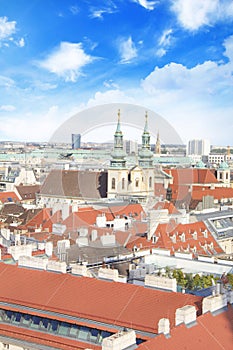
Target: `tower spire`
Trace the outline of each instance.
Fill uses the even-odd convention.
[[[120,109],[118,109],[118,120],[116,132],[121,132],[120,123]]]
[[[123,139],[123,135],[121,130],[120,119],[120,108],[118,111],[118,116],[117,127],[114,136],[114,147],[113,151],[111,155],[112,156],[111,163],[111,167],[113,167],[124,168],[126,165],[125,157],[126,155],[124,151]]]
[[[145,120],[144,133],[148,133],[148,113],[146,110],[145,115]]]
[[[142,136],[142,145],[141,149],[139,153],[139,165],[143,167],[152,167],[153,165],[153,154],[150,149],[150,134],[148,130],[148,115],[146,110],[145,117],[145,123],[144,130]]]

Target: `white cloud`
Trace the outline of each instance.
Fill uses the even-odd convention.
[[[170,46],[171,42],[171,35],[173,31],[172,29],[169,29],[165,30],[159,40],[159,45],[162,46]]]
[[[153,71],[141,82],[142,89],[140,97],[148,107],[154,110],[166,118],[176,127],[178,133],[186,139],[198,137],[203,138],[209,138],[214,142],[230,142],[232,131],[233,72],[233,35],[224,40],[225,54],[229,59],[228,63],[207,61],[192,68],[188,68],[184,65],[173,62],[162,67],[155,67]],[[228,130],[221,134],[223,120]]]
[[[79,9],[77,5],[73,5],[72,7],[71,5],[69,9],[70,11],[73,15],[77,15],[79,13]]]
[[[154,10],[155,6],[158,2],[159,1],[143,0],[132,0],[137,3],[143,7],[148,10]]]
[[[163,48],[159,48],[156,52],[156,56],[161,57],[163,57],[166,53],[167,51]]]
[[[59,120],[62,113],[56,105],[53,105],[45,111],[40,111],[40,113],[26,114],[24,116],[20,115],[17,115],[11,118],[7,117],[5,119],[1,118],[1,132],[3,136],[6,135],[6,139],[14,140],[29,141],[40,141],[49,140],[50,136],[59,125]]]
[[[171,29],[166,29],[162,34],[158,41],[158,47],[159,47],[156,52],[156,54],[158,57],[162,57],[166,54],[168,49],[171,45],[172,41],[172,36],[173,30]]]
[[[98,105],[109,103],[118,103],[122,102],[129,103],[135,103],[135,101],[133,97],[129,97],[125,92],[118,89],[112,89],[105,92],[101,92],[99,91],[95,93],[94,98],[89,99],[85,107],[83,105],[82,108],[88,107],[92,107]]]
[[[8,21],[8,18],[6,17],[0,17],[0,40],[5,40],[10,38],[16,31],[16,21]]]
[[[130,63],[131,60],[137,57],[137,50],[135,45],[133,41],[131,36],[127,39],[120,39],[119,42],[119,51],[121,59],[121,63]]]
[[[13,79],[3,76],[0,75],[0,86],[7,88],[14,86],[15,86],[15,83]]]
[[[95,18],[103,20],[105,14],[112,14],[116,12],[117,12],[117,6],[112,2],[110,2],[106,5],[109,5],[101,8],[91,7],[90,10],[90,18]]]
[[[226,38],[223,44],[223,45],[225,48],[225,53],[224,51],[225,56],[229,58],[230,61],[233,65],[233,35],[229,36],[231,37]]]
[[[201,27],[205,25],[211,25],[219,21],[228,19],[233,20],[233,4],[232,0],[171,0],[172,4],[171,8],[173,12],[174,11],[181,26],[188,30],[197,30]]]
[[[16,45],[20,47],[24,47],[25,46],[25,42],[24,38],[21,38],[20,40],[16,42]]]
[[[0,105],[0,111],[12,112],[13,111],[16,109],[15,106],[11,105]]]
[[[61,42],[59,48],[57,48],[43,61],[39,62],[40,66],[46,69],[50,72],[55,74],[63,78],[68,82],[76,82],[81,73],[81,69],[86,65],[92,62],[94,58],[86,54],[82,47],[82,43],[77,43]]]

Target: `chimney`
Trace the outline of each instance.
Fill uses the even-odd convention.
[[[134,330],[126,330],[128,329],[117,332],[119,333],[114,334],[109,337],[103,339],[102,346],[102,350],[123,350],[135,345],[136,345],[136,335]]]
[[[166,335],[170,333],[170,323],[169,319],[165,318],[163,318],[159,320],[158,325],[158,334],[164,333],[162,334]]]
[[[185,323],[186,325],[196,321],[196,310],[195,306],[187,305],[181,308],[178,308],[176,311],[175,318],[175,322],[176,326],[182,323]]]
[[[202,304],[202,310],[203,314],[207,313],[208,312],[214,312],[219,310],[227,306],[227,295],[225,294],[221,294],[217,295],[212,295],[207,297],[203,299]]]

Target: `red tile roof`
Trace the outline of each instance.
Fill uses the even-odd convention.
[[[157,249],[158,248],[166,249],[170,249],[171,253],[174,254],[174,252],[190,252],[194,254],[211,255],[219,254],[224,253],[222,249],[214,238],[208,230],[204,223],[205,222],[200,222],[185,224],[178,224],[173,221],[167,224],[159,224],[155,232],[155,235],[158,239],[155,245]],[[204,231],[207,230],[207,237],[204,236]],[[185,239],[182,241],[182,234],[184,234]],[[196,232],[196,238],[194,233],[194,232]]]
[[[206,184],[206,185],[210,184],[219,183],[218,182],[214,174],[214,172],[209,169],[188,168],[176,168],[172,169],[164,169],[165,173],[166,172],[173,177],[173,184],[176,185],[181,185],[200,184]]]
[[[3,203],[12,202],[17,203],[15,202],[20,202],[20,199],[15,192],[11,191],[7,192],[0,192],[0,202]]]
[[[158,291],[151,289],[133,285],[113,282],[108,282],[97,280],[93,278],[78,277],[67,274],[60,274],[44,271],[33,270],[0,263],[0,276],[1,280],[0,289],[0,301],[34,308],[92,320],[148,332],[156,333],[159,319],[166,317],[170,318],[171,327],[174,327],[176,309],[186,305],[195,305],[200,313],[202,297],[178,293],[171,293]]]
[[[197,324],[191,327],[187,327],[183,324],[171,329],[170,336],[166,338],[163,334],[144,343],[138,346],[138,350],[150,350],[161,349],[172,350],[177,349],[195,350],[199,349],[202,350],[206,349],[217,350],[232,350],[233,344],[233,307],[229,305],[227,311],[221,313],[215,316],[210,313],[200,316],[197,320]]]
[[[167,209],[169,214],[180,214],[180,213],[176,208],[173,203],[172,203],[168,201],[164,201],[162,202],[158,202],[154,205],[153,209],[157,210],[166,209]]]
[[[143,209],[140,204],[128,204],[124,206],[113,206],[105,207],[101,209],[95,209],[91,207],[87,208],[80,209],[76,212],[74,212],[63,222],[66,226],[68,230],[74,230],[83,226],[95,225],[97,216],[105,215],[107,220],[110,221],[114,220],[114,217],[118,216],[122,217],[123,216],[130,216],[136,219],[140,219],[141,215],[145,214]]]

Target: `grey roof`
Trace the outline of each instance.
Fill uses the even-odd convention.
[[[214,212],[212,212],[204,214],[200,214],[196,215],[197,219],[200,221],[204,221],[209,230],[214,234],[215,238],[220,239],[224,239],[228,238],[233,237],[233,210],[229,209],[230,210],[222,210]]]
[[[103,262],[105,257],[116,256],[123,254],[127,254],[130,252],[125,248],[123,247],[118,244],[116,244],[113,246],[107,246],[103,247],[99,242],[93,242],[91,245],[87,246],[80,246],[76,244],[71,246],[66,252],[67,254],[67,262],[88,261],[89,265],[90,264],[100,263]]]
[[[52,170],[47,177],[44,182],[41,188],[40,193],[43,195],[49,195],[62,197],[96,199],[101,198],[105,198],[107,195],[107,172],[105,171],[101,172],[84,170],[86,171],[72,170]]]

